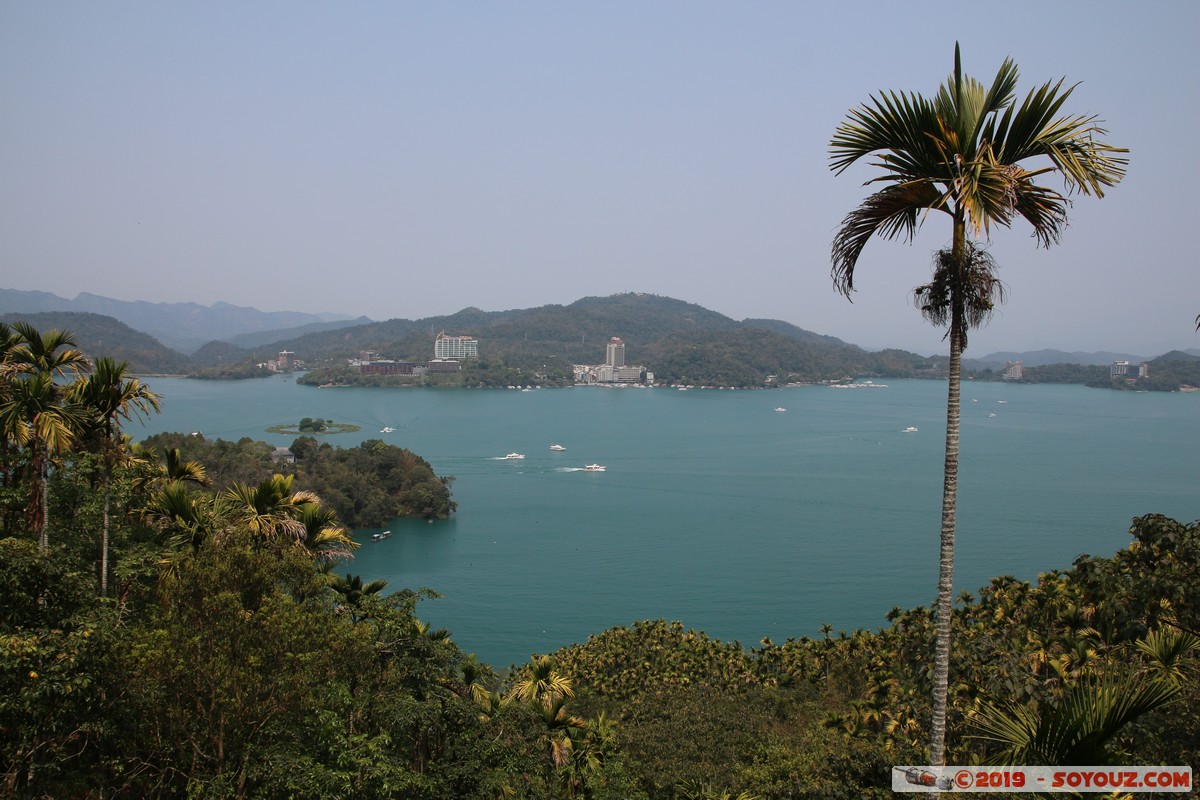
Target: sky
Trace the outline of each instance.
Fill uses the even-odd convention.
[[[853,304],[831,288],[829,246],[841,219],[872,191],[867,164],[836,176],[828,167],[828,140],[848,111],[883,89],[933,93],[952,70],[955,41],[961,43],[964,71],[989,83],[1006,56],[1020,67],[1019,95],[1050,80],[1078,84],[1064,111],[1101,117],[1110,143],[1131,149],[1128,177],[1102,199],[1077,195],[1061,243],[1041,250],[1023,221],[993,232],[990,244],[1009,298],[986,327],[971,334],[969,355],[1048,348],[1156,355],[1171,349],[1199,347],[1200,276],[1190,244],[1200,163],[1200,3],[1184,0],[1130,4],[1113,2],[897,3],[712,2],[701,0],[454,2],[161,2],[0,0],[0,288],[163,302],[230,303],[262,309],[417,319],[475,307],[495,312],[639,290],[695,303],[735,319],[771,317],[872,349],[899,347],[925,354],[945,351],[944,331],[925,322],[911,300],[912,288],[927,281],[932,254],[951,238],[947,217],[933,214],[913,242],[872,239],[859,262]]]

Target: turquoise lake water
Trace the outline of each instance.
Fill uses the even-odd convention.
[[[355,532],[363,546],[345,572],[388,580],[390,589],[429,587],[444,596],[422,602],[417,614],[434,627],[447,627],[462,648],[497,666],[520,662],[615,626],[653,618],[675,619],[717,638],[746,644],[815,634],[824,622],[845,629],[881,627],[890,608],[926,605],[935,594],[946,384],[934,381],[887,381],[887,388],[841,390],[814,386],[761,391],[572,388],[535,390],[315,389],[282,378],[216,383],[154,377],[147,383],[163,396],[163,413],[128,432],[201,431],[210,439],[254,438],[285,446],[295,437],[267,434],[266,427],[310,416],[361,425],[360,432],[327,437],[331,443],[349,447],[372,437],[408,448],[430,461],[438,475],[453,475],[458,513],[449,521],[396,521],[391,538],[373,543],[370,530]],[[1039,572],[1068,567],[1081,552],[1108,556],[1128,543],[1131,518],[1156,511],[1184,520],[1200,518],[1200,393],[1133,393],[1070,386],[967,383],[963,388],[956,592],[975,590],[997,574],[1034,580]],[[589,462],[606,466],[604,473],[579,470]],[[524,453],[525,460],[501,460],[509,452]]]

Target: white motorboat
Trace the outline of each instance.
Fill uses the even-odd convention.
[[[548,448],[552,451],[564,451],[566,450],[565,446],[558,444],[553,444]]]
[[[519,460],[525,458],[524,454],[517,453],[513,452],[508,454],[504,456],[502,460]]]
[[[588,464],[582,469],[585,471],[597,472],[601,472],[606,471],[606,467],[602,465],[594,464]]]
[[[918,432],[918,428],[913,426],[909,426],[904,429],[904,432],[908,433],[917,432]]]

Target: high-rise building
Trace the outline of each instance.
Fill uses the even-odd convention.
[[[438,334],[435,340],[435,359],[456,360],[471,358],[478,358],[478,340],[469,337],[459,336],[447,336],[444,331]]]
[[[625,366],[625,345],[623,340],[618,337],[612,337],[607,345],[606,354],[606,364],[613,367],[621,367]]]

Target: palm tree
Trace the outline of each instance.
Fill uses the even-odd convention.
[[[164,451],[164,467],[165,475],[168,480],[189,481],[202,486],[208,486],[210,482],[207,476],[205,466],[200,462],[192,460],[184,461],[178,448],[171,448]]]
[[[1121,754],[1112,752],[1112,742],[1126,725],[1176,699],[1182,691],[1180,684],[1159,677],[1122,670],[1099,676],[1090,676],[1068,689],[1062,700],[1056,704],[1045,703],[1039,706],[983,703],[973,721],[979,739],[990,742],[999,748],[987,761],[992,764],[1065,765],[1107,765],[1121,762]]]
[[[90,412],[92,432],[98,439],[104,471],[104,500],[102,528],[100,578],[101,596],[106,596],[107,591],[111,485],[112,472],[120,450],[120,419],[141,418],[159,410],[158,396],[136,378],[128,377],[128,364],[105,357],[96,359],[92,373],[78,383],[77,400]]]
[[[161,532],[174,549],[181,550],[186,544],[194,555],[214,531],[219,521],[212,495],[194,495],[183,480],[170,480],[154,494],[144,514]]]
[[[342,602],[350,615],[352,623],[366,618],[368,614],[363,612],[363,602],[365,598],[380,594],[388,585],[387,581],[382,579],[373,580],[364,584],[361,576],[353,575],[348,576],[336,575],[331,581],[330,586],[336,594],[342,598]]]
[[[509,692],[509,698],[536,705],[548,706],[555,700],[564,697],[574,697],[574,691],[571,680],[558,671],[557,664],[553,656],[546,655],[531,657],[531,662],[524,670],[520,679],[515,682]]]
[[[587,724],[584,720],[569,713],[566,707],[568,697],[561,695],[546,697],[546,702],[531,701],[530,704],[543,725],[544,731],[540,738],[545,748],[547,798],[552,798],[555,772],[571,764],[576,739],[580,739]]]
[[[230,515],[233,520],[244,524],[254,533],[268,541],[284,539],[300,542],[307,532],[299,517],[304,505],[321,503],[318,496],[311,492],[292,490],[294,476],[277,473],[254,486],[238,483],[226,489],[222,496]]]
[[[0,428],[6,437],[29,449],[31,470],[29,522],[43,548],[48,548],[47,530],[48,482],[50,463],[54,456],[67,450],[75,440],[84,420],[82,410],[69,400],[68,387],[55,379],[76,376],[88,366],[88,359],[78,347],[72,334],[55,329],[43,334],[27,322],[15,322],[4,339],[7,349],[2,366],[7,390],[0,402]]]
[[[1029,222],[1040,245],[1047,247],[1061,239],[1072,192],[1101,196],[1125,175],[1126,151],[1099,140],[1106,133],[1094,116],[1057,116],[1075,87],[1049,82],[1029,92],[1018,107],[1014,94],[1019,74],[1011,58],[1003,63],[989,88],[962,73],[959,50],[956,43],[954,71],[932,99],[916,93],[884,92],[850,112],[834,133],[830,146],[830,168],[838,175],[864,157],[884,173],[867,182],[886,184],[844,218],[832,244],[832,276],[835,288],[850,299],[858,259],[871,236],[912,240],[930,210],[950,216],[952,237],[949,249],[936,255],[933,282],[917,289],[917,301],[930,319],[947,323],[950,349],[943,498],[942,504],[930,764],[943,766],[949,662],[959,438],[961,357],[968,329],[986,319],[999,288],[990,262],[968,238],[989,237],[992,226],[1009,227],[1018,216]],[[1065,184],[1066,195],[1035,182],[1047,175],[1059,175]]]
[[[300,543],[318,562],[334,562],[352,557],[359,545],[351,536],[348,530],[339,522],[336,512],[333,508],[315,503],[306,503],[301,505],[297,517],[303,528],[303,532]]]

